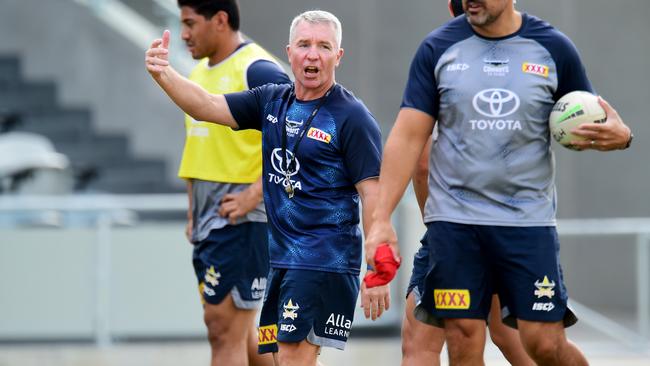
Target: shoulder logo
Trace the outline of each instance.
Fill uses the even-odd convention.
[[[459,71],[460,72],[464,71],[470,68],[470,67],[468,64],[464,63],[458,63],[454,64],[451,64],[447,66],[446,70],[449,72]]]
[[[537,75],[547,78],[548,78],[549,72],[549,68],[548,66],[539,64],[524,62],[522,65],[522,72]]]
[[[267,118],[266,116],[267,121],[268,121],[274,124],[278,122],[278,121],[277,117],[274,116],[270,114],[267,114]]]
[[[307,137],[318,141],[324,142],[329,144],[331,140],[331,135],[319,129],[312,127],[311,127],[307,133]]]

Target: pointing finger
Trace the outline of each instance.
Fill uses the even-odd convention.
[[[169,48],[170,36],[170,32],[169,30],[165,30],[163,33],[162,40],[162,48],[167,49]]]

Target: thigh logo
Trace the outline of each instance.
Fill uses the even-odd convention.
[[[260,299],[263,297],[266,287],[267,279],[263,277],[259,277],[261,278],[255,278],[252,283],[251,288],[251,295],[253,299]]]
[[[351,329],[352,321],[351,319],[347,319],[343,314],[337,314],[331,313],[326,321],[326,325],[324,329],[324,333],[329,335],[333,335],[347,338],[349,335],[349,330]]]
[[[470,305],[470,297],[469,290],[465,289],[434,289],[435,309],[445,309],[458,310],[469,309]]]
[[[554,296],[554,292],[555,282],[553,281],[549,281],[548,277],[544,276],[543,280],[541,282],[537,280],[534,285],[538,289],[533,292],[539,298],[546,297],[551,298]]]
[[[206,272],[205,277],[204,275],[205,282],[210,284],[213,288],[219,285],[219,280],[221,276],[220,272],[216,272],[214,268],[214,266],[210,266],[210,267]]]
[[[282,313],[283,319],[290,319],[295,320],[298,316],[297,311],[299,308],[299,306],[296,302],[295,306],[290,298],[288,302],[284,306],[284,312]]]
[[[549,302],[547,303],[533,303],[532,310],[535,311],[544,311],[548,312],[552,311],[555,307],[555,305],[553,303]]]
[[[258,334],[258,344],[261,345],[271,344],[276,343],[277,339],[277,325],[273,324],[268,326],[259,327]]]
[[[281,324],[280,327],[280,331],[282,331],[290,333],[297,329],[297,328],[295,325],[291,324]]]

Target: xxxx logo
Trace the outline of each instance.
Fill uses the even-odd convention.
[[[470,305],[470,295],[468,290],[464,289],[460,290],[456,289],[435,289],[434,292],[435,305],[436,309],[453,309],[451,310],[469,309]]]
[[[549,69],[548,67],[544,65],[536,64],[525,62],[522,66],[522,70],[524,73],[528,73],[538,75],[547,78],[549,74]]]
[[[318,141],[324,142],[329,144],[331,140],[331,135],[319,129],[312,127],[311,127],[308,132],[307,137]]]
[[[277,325],[273,324],[268,326],[259,327],[258,334],[258,345],[263,345],[276,343],[277,339]]]

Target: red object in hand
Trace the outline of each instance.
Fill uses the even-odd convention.
[[[375,272],[368,272],[364,278],[365,285],[369,288],[386,285],[395,277],[397,270],[401,263],[395,260],[392,250],[388,244],[381,244],[377,249],[374,257],[375,263]]]

